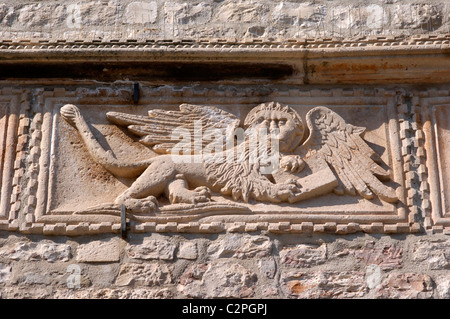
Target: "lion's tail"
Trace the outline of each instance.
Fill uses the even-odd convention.
[[[60,109],[61,116],[70,124],[77,129],[93,160],[102,166],[114,175],[114,176],[131,178],[139,175],[152,163],[153,159],[132,163],[128,162],[124,162],[117,159],[111,150],[106,150],[102,147],[93,134],[88,124],[76,106],[71,104],[66,104]]]

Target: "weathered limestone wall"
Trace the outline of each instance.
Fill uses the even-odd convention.
[[[175,40],[179,39],[206,40],[217,38],[224,39],[259,39],[342,38],[368,36],[392,36],[437,33],[449,33],[449,17],[450,5],[447,1],[437,0],[406,1],[402,0],[350,1],[345,0],[339,1],[318,0],[314,1],[251,1],[247,0],[201,1],[159,1],[112,0],[52,1],[3,0],[0,4],[0,32],[3,38],[32,38],[78,40],[141,39],[156,39]]]
[[[149,222],[134,228],[143,233],[129,232],[127,239],[122,239],[117,224],[106,222],[71,224],[59,221],[38,222],[36,213],[39,169],[48,165],[39,163],[39,159],[47,150],[39,148],[41,139],[50,135],[49,130],[41,132],[42,122],[51,123],[45,112],[55,114],[59,99],[70,102],[84,94],[80,101],[86,105],[101,106],[111,100],[119,105],[132,104],[132,81],[121,79],[120,84],[128,89],[117,89],[114,84],[87,79],[3,79],[0,83],[1,100],[0,121],[7,112],[18,116],[17,159],[11,160],[10,166],[15,172],[11,182],[12,208],[1,218],[0,245],[0,298],[417,298],[450,299],[450,243],[447,211],[435,215],[431,214],[430,192],[424,153],[415,163],[411,158],[411,146],[423,151],[424,133],[432,135],[430,126],[424,129],[410,105],[420,109],[418,98],[424,99],[422,110],[436,106],[442,117],[437,123],[443,126],[442,135],[448,134],[448,82],[445,67],[420,82],[423,72],[405,73],[421,63],[421,56],[409,63],[405,55],[400,57],[402,65],[387,66],[396,72],[396,86],[388,81],[395,76],[383,73],[386,69],[373,69],[380,61],[369,61],[367,68],[351,69],[351,57],[327,75],[311,74],[320,67],[329,70],[322,60],[299,71],[290,79],[280,79],[276,88],[269,79],[245,79],[203,84],[180,82],[177,87],[154,79],[141,86],[141,95],[149,101],[156,100],[171,106],[187,100],[207,104],[211,101],[226,104],[232,99],[251,106],[270,100],[298,101],[304,98],[314,101],[352,98],[354,105],[375,105],[374,100],[384,98],[394,105],[395,91],[404,89],[400,80],[404,74],[410,77],[412,101],[398,103],[398,108],[405,110],[401,125],[402,156],[411,160],[405,164],[410,214],[404,223],[388,225],[368,222],[364,226],[302,223],[295,228],[288,222],[275,224],[275,229],[237,225],[235,231],[220,229],[215,234],[213,222],[201,232],[182,233],[190,224],[160,226]],[[397,39],[408,39],[405,43],[420,51],[427,42],[448,51],[450,20],[450,2],[442,0],[407,0],[342,1],[243,1],[149,1],[113,0],[53,1],[2,0],[0,6],[0,52],[7,61],[9,47],[14,45],[15,63],[20,60],[20,51],[30,43],[26,56],[42,43],[45,51],[67,42],[86,41],[102,54],[94,45],[106,43],[111,48],[117,40],[124,46],[156,41],[165,44],[184,40],[186,44],[231,43],[234,47],[220,49],[225,53],[244,43],[268,43],[267,50],[273,42],[306,44],[316,40],[322,41],[313,48],[319,50],[330,41],[338,48],[332,54],[339,54],[339,46],[345,41],[355,48],[361,38],[375,48],[377,39],[389,52],[398,48]],[[94,164],[84,175],[101,182],[113,178]],[[88,163],[88,155],[74,135],[67,134],[65,138],[79,148]],[[359,87],[358,78],[352,82],[352,72],[359,72],[367,87]],[[344,86],[319,86],[343,79]],[[38,62],[52,58],[44,52]],[[305,78],[316,83],[316,87],[308,87]],[[165,46],[155,54],[163,59]],[[178,47],[166,49],[175,55]],[[434,80],[440,84],[435,87],[427,82]],[[282,235],[283,227],[293,231]],[[441,218],[445,221],[438,225],[433,223]],[[377,88],[369,86],[378,79]],[[127,60],[117,54],[117,61]],[[300,57],[297,65],[304,66]],[[383,92],[386,82],[390,87]],[[84,49],[78,45],[73,50]],[[63,57],[70,60],[70,53]]]
[[[246,234],[192,235],[133,235],[126,241],[116,236],[60,238],[46,237],[2,236],[0,243],[0,274],[1,298],[271,298],[446,298],[450,298],[450,282],[449,267],[450,241],[447,235],[420,236],[408,235],[362,235],[330,236],[278,235],[258,232]]]

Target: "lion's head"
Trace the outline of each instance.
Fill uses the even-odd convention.
[[[257,129],[262,128],[267,130],[269,134],[274,132],[277,128],[279,131],[279,151],[283,153],[289,153],[294,151],[299,145],[303,137],[305,129],[302,120],[295,110],[294,110],[287,105],[282,105],[276,102],[271,102],[258,105],[249,112],[244,122],[245,127]]]

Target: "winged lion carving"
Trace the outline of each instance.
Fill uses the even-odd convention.
[[[395,190],[381,182],[389,179],[390,173],[379,165],[380,158],[367,144],[362,137],[365,129],[347,123],[334,111],[321,106],[312,109],[305,115],[309,134],[305,141],[305,128],[301,118],[293,108],[274,102],[259,104],[249,112],[242,126],[237,116],[215,107],[186,104],[181,104],[178,111],[156,109],[148,111],[148,116],[111,112],[106,114],[109,121],[125,128],[138,138],[139,142],[153,149],[158,155],[143,161],[119,161],[111,151],[106,151],[96,139],[90,127],[77,106],[70,104],[63,106],[60,111],[61,116],[78,131],[92,158],[113,175],[119,177],[136,178],[133,184],[115,199],[115,205],[124,205],[134,213],[147,214],[158,210],[158,196],[166,196],[171,204],[182,203],[198,204],[210,202],[212,192],[236,200],[278,203],[282,202],[295,203],[308,198],[332,192],[339,194],[360,195],[367,199],[378,197],[383,201],[394,202],[398,200]],[[305,166],[313,162],[319,167],[312,175],[302,179],[295,174],[303,170]],[[253,148],[249,132],[260,132],[267,131],[268,135]],[[244,138],[239,140],[234,133],[241,127]],[[195,138],[180,141],[182,133]],[[276,165],[272,171],[266,170],[274,161]]]

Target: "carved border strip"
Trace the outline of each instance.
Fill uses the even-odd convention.
[[[159,48],[180,49],[221,49],[225,48],[242,49],[283,49],[288,48],[292,49],[303,48],[347,48],[364,47],[364,49],[371,47],[406,47],[410,46],[431,47],[433,46],[440,49],[444,46],[450,44],[450,34],[424,34],[426,35],[400,36],[374,36],[351,38],[304,38],[280,40],[253,39],[241,41],[234,39],[202,39],[198,40],[188,39],[171,40],[167,39],[154,39],[150,40],[132,39],[119,39],[101,40],[77,39],[73,41],[62,39],[42,39],[36,38],[13,40],[3,38],[0,42],[0,50],[23,50],[27,51],[32,50],[68,50],[79,49],[87,51],[91,49],[155,49]]]
[[[28,116],[29,102],[29,92],[26,90],[17,90],[10,88],[4,88],[0,90],[0,100],[9,103],[5,111],[4,145],[5,149],[1,172],[2,176],[0,214],[0,229],[13,231],[19,229],[19,215],[21,207],[21,200],[20,195],[22,188],[22,181],[24,173],[23,161],[25,157],[27,138],[27,129],[29,122]]]
[[[4,123],[2,140],[2,144],[3,151],[1,155],[2,165],[0,172],[1,176],[0,201],[0,219],[2,219],[2,228],[8,228],[9,224],[8,220],[9,216],[10,203],[10,199],[12,191],[12,179],[14,167],[15,155],[15,146],[17,142],[18,108],[17,96],[12,95],[12,90],[3,89],[1,93],[0,101],[8,104],[4,112]]]
[[[403,169],[405,176],[405,185],[407,192],[407,196],[406,203],[410,212],[408,218],[411,223],[418,223],[424,211],[423,204],[423,190],[426,189],[426,177],[425,155],[423,146],[423,142],[419,143],[419,139],[422,135],[417,120],[416,112],[420,109],[417,97],[411,95],[401,90],[397,96],[398,101],[397,103],[400,125],[400,136],[402,143],[401,150],[403,161]]]
[[[13,231],[19,229],[19,221],[22,204],[20,196],[23,189],[23,185],[25,172],[25,164],[24,162],[26,158],[28,138],[29,137],[28,133],[30,121],[29,117],[30,103],[29,99],[31,93],[27,90],[23,90],[20,94],[19,124],[18,128],[16,150],[16,159],[14,165],[14,174],[12,186],[13,186],[10,213],[10,220],[12,220],[10,227]]]
[[[21,225],[21,229],[26,231],[29,226],[35,222],[35,210],[37,203],[36,195],[38,184],[38,177],[40,168],[39,161],[41,153],[40,147],[42,136],[42,121],[41,98],[33,105],[35,113],[36,113],[30,122],[29,135],[29,140],[28,153],[26,159],[27,173],[26,171],[27,184],[25,189],[24,196],[27,200],[24,209],[25,221],[23,225]],[[32,92],[38,95],[40,91]],[[39,228],[37,224],[34,228]]]
[[[47,235],[73,235],[103,233],[120,231],[120,219],[112,216],[105,218],[89,218],[85,215],[72,218],[68,215],[54,216],[45,216],[45,209],[36,211],[36,206],[46,207],[48,173],[48,148],[54,103],[72,103],[74,98],[82,102],[98,100],[105,104],[111,98],[120,100],[121,93],[110,89],[99,89],[103,93],[98,97],[99,90],[80,89],[68,92],[63,89],[56,89],[52,91],[45,91],[40,94],[35,108],[38,112],[32,120],[30,130],[30,152],[27,158],[28,172],[26,218],[21,230],[27,233],[37,233]],[[415,210],[408,210],[408,207],[400,207],[395,218],[370,219],[366,222],[312,221],[301,220],[269,222],[237,222],[203,221],[179,222],[169,221],[165,223],[158,223],[153,221],[131,222],[131,230],[137,232],[192,232],[205,233],[255,231],[261,230],[277,233],[293,233],[328,232],[341,234],[358,232],[379,233],[401,233],[417,232],[421,229],[417,221],[419,212]],[[284,91],[279,91],[269,96],[290,100],[300,97],[306,98],[311,97],[343,98],[368,96],[375,97],[379,100],[383,95],[385,103],[390,100],[390,131],[397,132],[396,109],[401,109],[403,104],[396,102],[395,92],[376,89],[331,89],[309,90],[292,89]],[[160,96],[170,101],[173,97],[179,102],[181,96],[202,97],[214,98],[210,103],[214,103],[215,98],[221,101],[229,99],[224,91],[210,90],[201,90],[196,92],[190,88],[185,88],[180,91],[174,91],[168,87],[147,92],[150,97]],[[411,141],[409,128],[403,124],[400,128],[400,136],[405,136],[402,140],[402,147],[396,148],[395,138],[389,137],[393,150],[401,149],[400,159],[408,155],[408,146]],[[403,201],[412,207],[411,202],[414,198],[414,192],[407,192]],[[403,172],[403,160],[398,160],[396,172]],[[247,100],[251,93],[250,89],[243,94],[241,102]],[[168,96],[171,91],[172,96]]]
[[[171,222],[164,224],[158,224],[154,222],[146,222],[139,224],[132,224],[132,230],[138,233],[155,232],[165,233],[168,232],[191,233],[247,232],[262,231],[267,231],[273,233],[289,233],[293,234],[308,233],[325,233],[348,234],[360,232],[371,233],[415,233],[420,231],[419,225],[414,224],[412,225],[408,222],[392,224],[385,224],[381,222],[363,223],[344,223],[331,222],[323,223],[303,222],[299,223],[281,222],[265,222],[243,223],[239,222],[233,223],[223,223],[219,222],[203,223],[194,222],[190,223],[183,223]]]
[[[440,170],[438,162],[444,159],[440,158],[440,153],[437,144],[439,137],[437,130],[438,124],[433,113],[434,108],[440,105],[450,107],[450,93],[448,89],[443,90],[431,89],[421,93],[417,103],[421,106],[416,112],[416,116],[420,117],[423,129],[422,135],[418,139],[419,143],[423,143],[423,152],[426,153],[426,167],[422,169],[423,174],[427,179],[427,184],[423,183],[422,192],[425,197],[422,204],[424,219],[424,225],[427,230],[433,233],[443,233],[450,234],[450,218],[443,208],[443,201],[450,201],[450,198],[446,198],[442,186],[441,181],[445,173]]]

